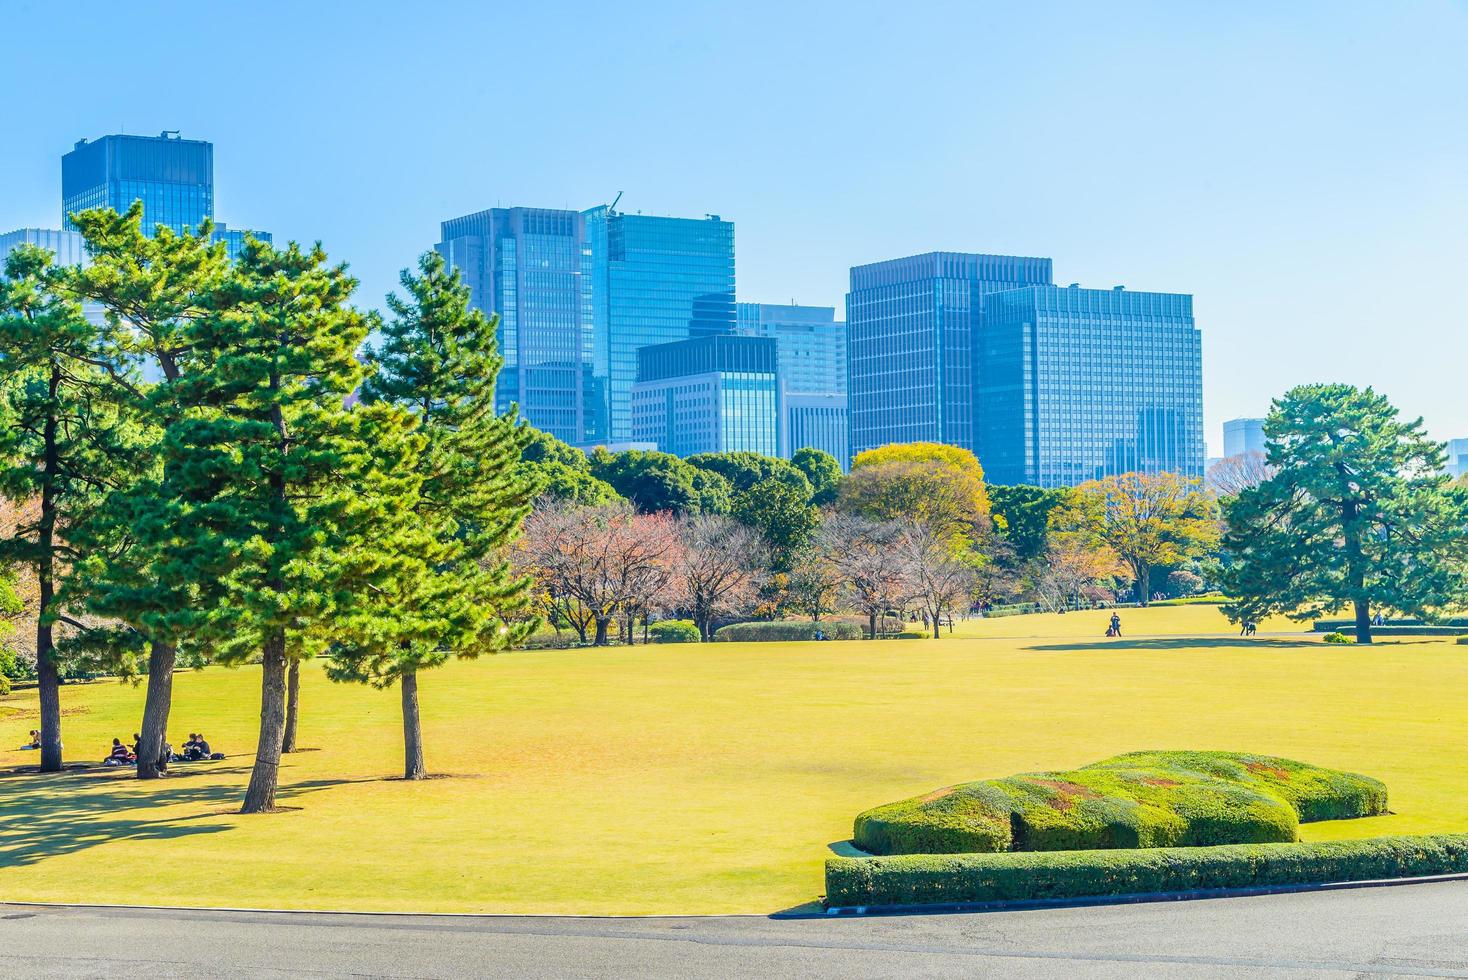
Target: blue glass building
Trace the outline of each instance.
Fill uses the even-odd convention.
[[[137,200],[143,203],[142,229],[150,236],[160,224],[179,232],[197,228],[214,213],[213,146],[209,141],[185,140],[169,130],[155,137],[110,134],[95,141],[80,140],[62,159],[62,226],[70,228],[70,214],[104,206],[123,213]],[[239,253],[246,232],[217,227],[215,239],[224,241],[232,259]],[[263,241],[272,240],[268,232],[248,232]]]
[[[587,396],[602,398],[596,410],[605,412],[606,432],[593,438],[621,442],[633,437],[631,394],[638,375],[638,352],[641,348],[701,336],[732,333],[735,323],[734,225],[716,215],[693,219],[625,214],[604,206],[583,211],[589,263],[593,374],[601,391],[588,391]]]
[[[845,469],[849,464],[847,404],[846,323],[836,319],[833,307],[749,303],[736,303],[736,332],[744,336],[767,337],[776,341],[783,410],[780,420],[780,455],[788,458],[799,448],[812,447],[831,453]]]
[[[774,339],[721,334],[708,334],[679,341],[644,347],[638,351],[638,375],[630,393],[630,410],[633,441],[655,443],[660,450],[682,456],[698,453],[744,450],[775,456],[778,446],[777,422],[780,402],[777,347]]]
[[[27,244],[42,248],[52,253],[55,263],[60,266],[82,265],[87,261],[80,232],[28,228],[0,234],[0,268],[10,252],[19,247]]]
[[[1204,457],[1200,334],[1194,322],[1191,295],[1036,286],[986,296],[978,359],[977,432],[975,450],[991,482],[1056,487],[1131,471],[1171,471],[1195,478],[1203,475]]]
[[[847,299],[850,447],[852,454],[891,443],[932,441],[972,448],[975,440],[974,395],[974,349],[987,295],[1004,290],[1052,283],[1051,259],[947,252],[935,252],[851,268]]]
[[[443,222],[438,250],[467,282],[475,308],[499,315],[498,340],[504,363],[496,390],[496,410],[503,413],[516,403],[523,419],[571,444],[585,444],[607,439],[605,378],[593,374],[592,286],[583,214],[575,211],[527,208],[495,208]]]
[[[1266,450],[1266,441],[1263,429],[1264,418],[1238,418],[1225,421],[1223,425],[1224,447],[1224,456],[1229,457],[1249,453],[1265,454]]]

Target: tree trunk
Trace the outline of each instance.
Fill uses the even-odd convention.
[[[877,638],[877,613],[869,613],[869,632],[868,639],[873,640]]]
[[[598,616],[595,621],[595,634],[593,645],[598,646],[604,646],[608,645],[608,636],[609,618]]]
[[[38,689],[40,705],[40,725],[42,741],[40,765],[40,771],[48,773],[62,771],[61,717],[59,689],[60,679],[52,648],[51,625],[38,626],[37,659]]]
[[[162,757],[171,705],[172,682],[176,659],[176,648],[170,644],[154,642],[150,644],[149,671],[143,716],[138,747],[136,776],[140,779],[154,779],[166,772],[167,760]]]
[[[285,725],[286,663],[283,632],[276,631],[267,637],[263,650],[260,728],[255,760],[241,812],[248,814],[272,812],[275,808],[275,799],[279,781],[279,766]]]
[[[1136,569],[1137,582],[1139,595],[1139,602],[1142,607],[1147,607],[1150,602],[1150,565],[1139,565]]]
[[[282,740],[282,753],[286,754],[293,753],[297,747],[297,729],[300,685],[300,660],[292,660],[288,669],[286,711],[284,732]]]
[[[1373,642],[1371,630],[1372,626],[1369,601],[1356,601],[1354,604],[1356,625],[1355,626],[1357,644],[1369,644]]]
[[[400,679],[405,753],[404,780],[421,780],[427,778],[422,745],[421,722],[417,690],[417,678],[415,670],[408,670],[403,673]]]
[[[933,638],[937,639],[941,639],[941,612],[935,612],[932,618],[932,622]]]

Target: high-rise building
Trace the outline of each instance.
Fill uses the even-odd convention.
[[[685,457],[699,452],[751,451],[774,456],[778,448],[779,389],[777,348],[774,339],[723,334],[707,334],[679,341],[644,347],[638,351],[638,377],[630,392],[630,415],[633,441],[655,443],[662,451]]]
[[[813,447],[833,454],[845,469],[849,464],[847,405],[846,324],[836,319],[834,307],[743,303],[736,304],[736,332],[741,335],[773,338],[776,344],[784,410],[780,423],[780,454],[787,458],[800,448]]]
[[[1264,418],[1238,418],[1223,422],[1224,456],[1228,457],[1250,453],[1264,454],[1266,442],[1263,429]]]
[[[641,348],[701,336],[732,333],[735,323],[734,225],[716,215],[693,219],[625,214],[603,205],[584,212],[589,262],[594,376],[605,385],[602,400],[608,427],[594,439],[620,441],[632,438],[631,392],[638,375],[638,352]]]
[[[1448,441],[1446,445],[1447,455],[1447,461],[1446,468],[1449,475],[1455,478],[1468,474],[1468,438],[1461,438]]]
[[[997,483],[1063,486],[1130,471],[1174,471],[1193,478],[1203,476],[1201,341],[1193,316],[1191,296],[1178,294],[1036,286],[986,296],[978,366],[977,453],[989,479]]]
[[[75,231],[27,228],[0,234],[0,267],[9,253],[22,245],[29,244],[48,250],[53,254],[55,263],[60,266],[82,265],[86,259],[81,234]]]
[[[206,141],[181,139],[177,132],[166,131],[158,136],[108,135],[94,141],[81,140],[62,159],[62,226],[70,227],[70,214],[104,206],[123,213],[137,200],[143,203],[142,228],[150,236],[160,224],[179,232],[197,228],[214,213],[213,145]],[[216,228],[215,239],[224,241],[232,259],[243,245],[245,231],[232,231],[221,225]],[[272,238],[267,232],[249,232],[267,243]]]
[[[1052,282],[1052,261],[1046,258],[935,252],[851,268],[847,301],[850,445],[852,454],[893,442],[932,441],[972,448],[975,440],[973,351],[988,294]]]
[[[460,273],[470,290],[472,305],[481,310],[498,315],[498,344],[504,362],[496,390],[496,411],[505,412],[513,402],[531,424],[571,444],[585,444],[607,439],[605,369],[596,377],[591,312],[591,278],[584,217],[577,211],[519,208],[491,209],[443,222],[438,250]]]

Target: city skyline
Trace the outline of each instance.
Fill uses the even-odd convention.
[[[901,12],[874,5],[768,7],[762,16],[661,5],[616,12],[574,3],[543,11],[460,9],[452,30],[386,6],[349,20],[301,10],[290,38],[266,35],[273,5],[177,19],[167,3],[93,12],[92,28],[120,42],[95,58],[111,83],[94,87],[50,69],[71,31],[42,7],[0,1],[7,23],[24,39],[14,63],[20,77],[47,77],[47,99],[15,105],[0,156],[0,227],[55,228],[60,156],[82,137],[176,129],[219,146],[217,212],[274,231],[277,241],[319,239],[363,280],[358,303],[379,309],[398,272],[434,243],[443,216],[529,202],[577,209],[625,190],[621,210],[663,214],[720,213],[739,226],[739,301],[840,306],[848,267],[932,249],[1053,255],[1059,283],[1193,292],[1205,334],[1205,423],[1210,455],[1220,455],[1223,420],[1265,414],[1270,398],[1301,382],[1335,380],[1374,385],[1444,441],[1468,433],[1468,407],[1456,393],[1456,368],[1468,354],[1462,316],[1420,289],[1385,288],[1387,283],[1450,282],[1468,245],[1468,199],[1459,162],[1468,146],[1458,53],[1468,44],[1468,7],[1448,1],[1392,5],[1314,3],[1225,13],[1122,3],[1102,11],[1065,3],[1025,12],[939,3]],[[530,45],[496,44],[497,78],[536,71],[542,88],[521,98],[423,100],[423,82],[489,37],[534,37],[553,30],[584,52],[583,71],[562,77],[538,71],[544,54]],[[308,53],[338,119],[325,130],[312,100],[283,100],[264,114],[248,86],[180,85],[170,65],[128,57],[143,41],[170,50],[208,49],[212,63],[238,62],[287,78]],[[982,58],[957,57],[980,34],[991,39]],[[488,80],[467,82],[466,97],[498,90]],[[913,66],[911,83],[872,65]],[[865,117],[883,120],[882,139],[861,131]]]

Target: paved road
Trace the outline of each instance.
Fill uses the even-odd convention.
[[[750,917],[638,919],[371,916],[159,911],[0,905],[0,976],[83,978],[367,976],[376,977],[952,977],[1249,977],[1468,976],[1468,881],[1409,886],[1174,903],[980,914],[791,920]]]

